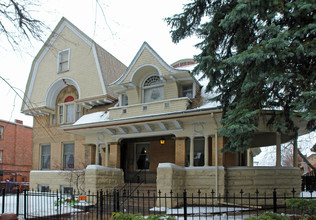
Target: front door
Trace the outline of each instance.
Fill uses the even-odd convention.
[[[136,161],[135,167],[135,171],[145,170],[149,170],[150,166],[150,144],[148,143],[136,143],[135,146],[135,159],[136,157],[135,163]]]

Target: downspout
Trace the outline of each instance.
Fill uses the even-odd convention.
[[[218,141],[217,130],[215,133],[215,188],[216,198],[218,195]],[[218,126],[217,122],[213,113],[211,113],[211,117],[212,117],[216,125],[216,129]]]

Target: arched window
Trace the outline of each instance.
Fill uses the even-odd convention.
[[[164,91],[163,82],[158,75],[152,75],[145,80],[143,84],[143,102],[145,103],[157,101],[162,100],[164,96]]]

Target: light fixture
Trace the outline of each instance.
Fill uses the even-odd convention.
[[[160,139],[160,144],[163,145],[164,145],[166,140],[163,138]]]

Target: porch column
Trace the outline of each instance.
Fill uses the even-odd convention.
[[[105,167],[108,167],[109,165],[109,147],[107,143],[105,145]]]
[[[253,153],[251,149],[248,149],[247,152],[248,156],[247,154],[247,166],[252,167],[253,167]]]
[[[294,139],[293,146],[293,167],[298,167],[298,155],[297,140],[297,135]]]
[[[95,165],[99,165],[99,149],[100,145],[98,144],[96,144],[95,158]]]
[[[180,137],[175,139],[175,164],[181,166],[185,166],[186,158],[186,152],[185,143],[186,137]]]
[[[190,137],[190,166],[194,166],[194,137]]]
[[[109,167],[116,168],[120,168],[120,147],[119,143],[115,142],[111,142],[113,143],[110,143],[110,148],[109,163]]]
[[[281,134],[280,132],[276,132],[276,166],[279,167],[281,166]]]
[[[205,141],[204,152],[204,166],[209,166],[209,136],[204,136]]]

